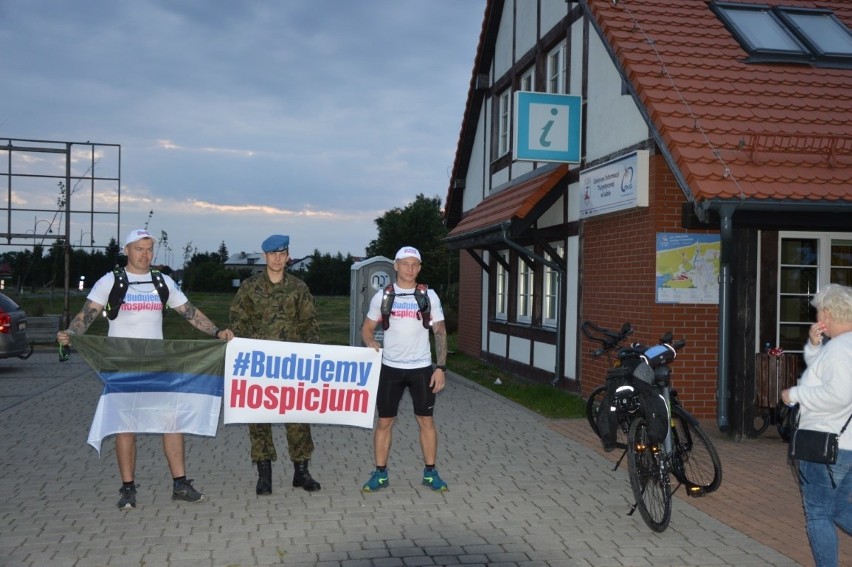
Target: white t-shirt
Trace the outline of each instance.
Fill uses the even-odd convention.
[[[389,328],[384,334],[382,363],[390,367],[406,369],[422,368],[432,364],[429,329],[424,328],[416,300],[413,294],[416,288],[404,289],[394,284],[396,294],[389,320]],[[431,288],[427,292],[430,302],[432,323],[444,321],[444,316],[440,299]],[[367,316],[370,320],[382,322],[381,307],[383,290],[379,290],[371,300]]]
[[[127,293],[116,319],[109,321],[108,336],[117,337],[163,339],[162,324],[162,301],[152,281],[151,273],[142,275],[126,272],[129,284]],[[106,306],[116,277],[111,271],[97,281],[87,297],[92,302]],[[169,289],[168,306],[172,308],[179,307],[189,300],[169,276],[163,274],[163,278]]]

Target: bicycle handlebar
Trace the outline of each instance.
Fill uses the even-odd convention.
[[[609,351],[617,346],[628,336],[633,333],[632,325],[628,322],[624,323],[618,333],[596,325],[590,321],[584,321],[581,326],[582,333],[590,340],[600,343],[601,347],[591,352],[591,356],[595,358]]]
[[[684,339],[674,340],[672,331],[668,331],[660,339],[657,345],[649,347],[637,342],[625,347],[620,347],[617,354],[617,358],[622,361],[640,359],[649,365],[652,369],[668,363],[676,357],[677,351],[683,348],[686,343]],[[595,324],[588,320],[583,322],[580,328],[585,336],[590,340],[600,343],[601,347],[591,351],[591,357],[596,358],[618,346],[622,341],[633,332],[632,324],[625,322],[618,333]]]

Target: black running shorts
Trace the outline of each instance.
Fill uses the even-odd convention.
[[[404,390],[408,388],[413,402],[414,414],[418,416],[432,416],[436,398],[429,385],[433,371],[432,365],[417,369],[402,369],[390,367],[383,364],[381,368],[376,405],[377,411],[380,418],[387,418],[396,417]]]

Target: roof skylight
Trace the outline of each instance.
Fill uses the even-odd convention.
[[[823,66],[852,66],[852,33],[836,16],[831,10],[825,9],[790,7],[761,4],[745,4],[730,2],[712,2],[711,8],[748,53],[750,62],[800,62]]]

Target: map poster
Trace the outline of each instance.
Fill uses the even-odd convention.
[[[719,294],[720,236],[708,234],[658,233],[656,245],[656,303],[679,303],[718,304]]]

